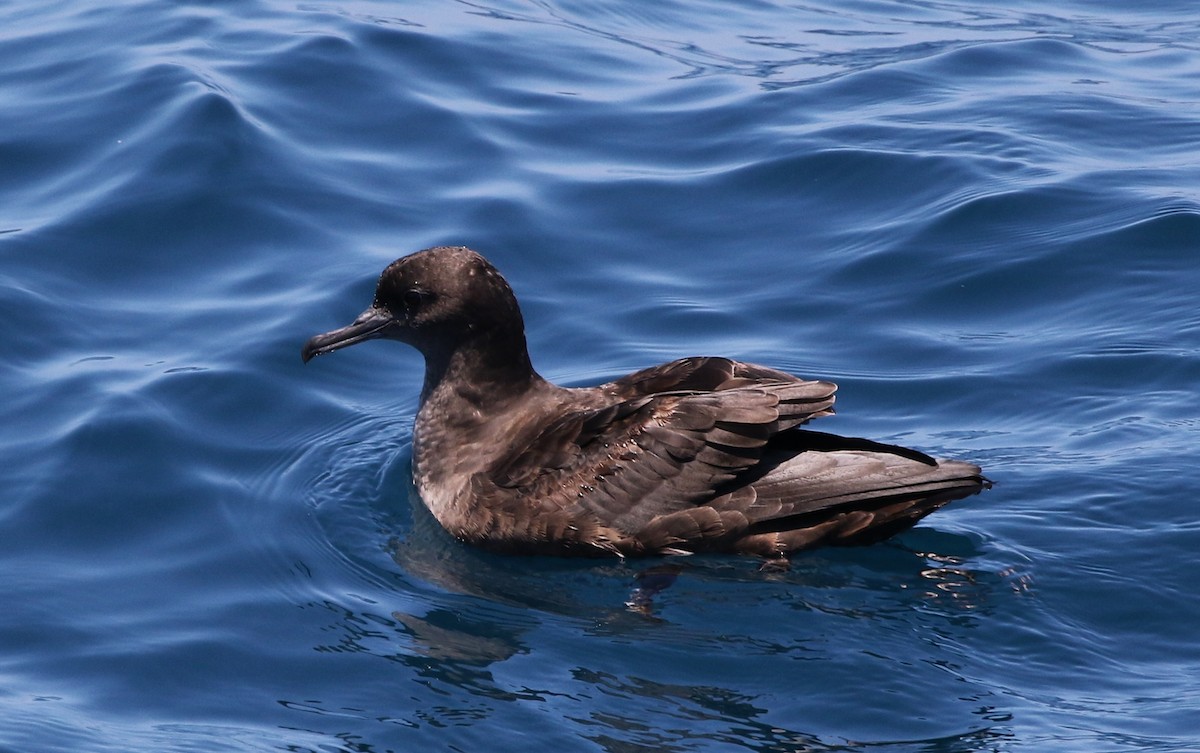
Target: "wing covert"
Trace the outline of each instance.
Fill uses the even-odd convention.
[[[487,480],[511,496],[539,500],[540,505],[602,520],[617,531],[633,534],[657,517],[704,504],[717,496],[719,488],[760,461],[767,442],[778,432],[829,412],[836,386],[829,382],[795,380],[752,384],[715,391],[695,392],[684,391],[637,397],[600,408],[570,412],[560,416],[523,447],[515,449],[486,472]]]

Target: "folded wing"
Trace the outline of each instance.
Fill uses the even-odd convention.
[[[567,412],[473,480],[473,490],[495,514],[489,539],[523,541],[532,552],[582,544],[624,553],[738,550],[770,556],[823,543],[866,543],[903,529],[946,502],[979,491],[985,482],[974,465],[933,459],[905,448],[798,429],[806,421],[831,413],[836,386],[730,360],[709,358],[679,360],[602,386],[620,401],[604,407]],[[540,529],[499,536],[506,521],[528,521]],[[537,504],[536,515],[520,514],[522,505]]]

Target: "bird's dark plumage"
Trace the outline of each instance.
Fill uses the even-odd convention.
[[[653,367],[592,388],[562,388],[543,380],[530,365],[521,314],[511,288],[486,259],[464,247],[437,247],[399,259],[383,271],[372,306],[347,327],[311,338],[303,349],[304,360],[368,339],[387,338],[410,343],[426,356],[426,374],[414,430],[414,477],[419,493],[439,522],[460,540],[503,552],[630,555],[728,551],[775,557],[814,546],[873,543],[903,530],[947,503],[988,487],[977,466],[957,460],[937,460],[911,449],[802,429],[807,421],[831,414],[836,386],[830,382],[805,380],[767,367],[716,357],[688,358]]]

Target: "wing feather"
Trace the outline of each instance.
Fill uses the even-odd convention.
[[[987,483],[973,464],[936,460],[914,450],[795,428],[809,420],[831,413],[836,385],[804,380],[774,370],[715,357],[680,360],[637,373],[597,389],[615,403],[563,411],[530,439],[521,441],[472,480],[476,496],[487,497],[492,516],[485,524],[493,532],[520,525],[522,505],[538,504],[543,530],[524,533],[526,549],[565,540],[571,546],[632,553],[735,549],[769,556],[821,543],[857,543],[906,527],[948,501],[979,491]]]
[[[820,382],[784,383],[753,384],[715,392],[672,392],[651,396],[640,396],[606,407],[571,412],[558,418],[529,442],[500,460],[486,474],[491,483],[525,499],[554,500],[554,506],[580,516],[590,515],[632,535],[658,517],[702,505],[719,494],[718,489],[758,462],[772,436],[780,430],[782,394],[789,400],[800,394],[807,403],[807,415],[827,409],[833,400],[834,385]],[[789,417],[797,412],[789,406]]]

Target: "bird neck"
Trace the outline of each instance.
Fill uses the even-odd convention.
[[[421,397],[421,412],[432,407],[444,415],[470,416],[475,415],[485,416],[503,408],[508,403],[544,381],[532,368],[523,332],[503,333],[493,331],[474,334],[459,341],[451,347],[428,350],[424,353],[426,362],[425,379]]]

